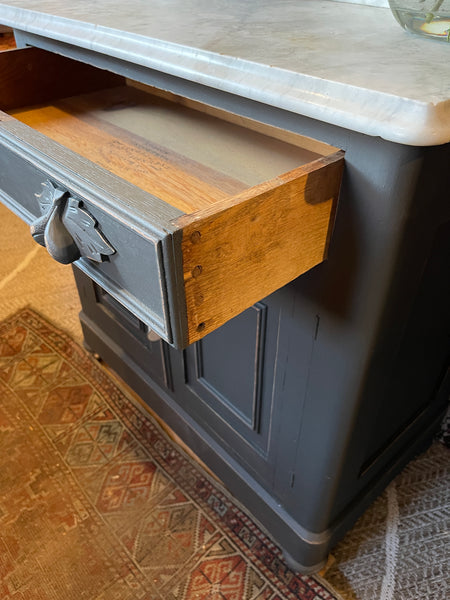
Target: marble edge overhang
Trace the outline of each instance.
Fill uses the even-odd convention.
[[[16,29],[89,50],[152,69],[324,122],[372,136],[378,136],[392,142],[416,146],[440,145],[450,141],[450,100],[434,103],[390,94],[271,66],[239,58],[80,21],[0,4],[0,23]]]

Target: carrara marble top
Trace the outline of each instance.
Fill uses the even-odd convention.
[[[100,52],[320,120],[367,134],[410,145],[434,145],[450,142],[450,44],[409,34],[398,25],[387,8],[324,0],[96,0],[76,0],[11,0],[0,5],[0,23],[33,33]]]

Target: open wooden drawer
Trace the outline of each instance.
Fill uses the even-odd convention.
[[[60,262],[73,262],[164,339],[180,348],[196,341],[270,293],[307,271],[325,258],[337,200],[343,164],[343,152],[325,144],[130,82],[119,76],[33,47],[0,53],[0,174],[0,198],[32,226],[34,236]]]

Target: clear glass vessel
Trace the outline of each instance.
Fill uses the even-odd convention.
[[[397,21],[406,29],[415,33],[436,38],[450,43],[450,0],[389,0],[390,7]]]

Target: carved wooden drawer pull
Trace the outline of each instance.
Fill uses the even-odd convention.
[[[97,262],[108,260],[108,256],[114,254],[115,250],[100,231],[96,219],[83,207],[80,201],[70,196],[68,192],[56,187],[48,180],[43,185],[43,190],[41,194],[36,194],[40,207],[42,215],[31,224],[31,234],[38,243],[46,248],[51,256],[60,263],[69,264],[81,257],[86,257]]]

